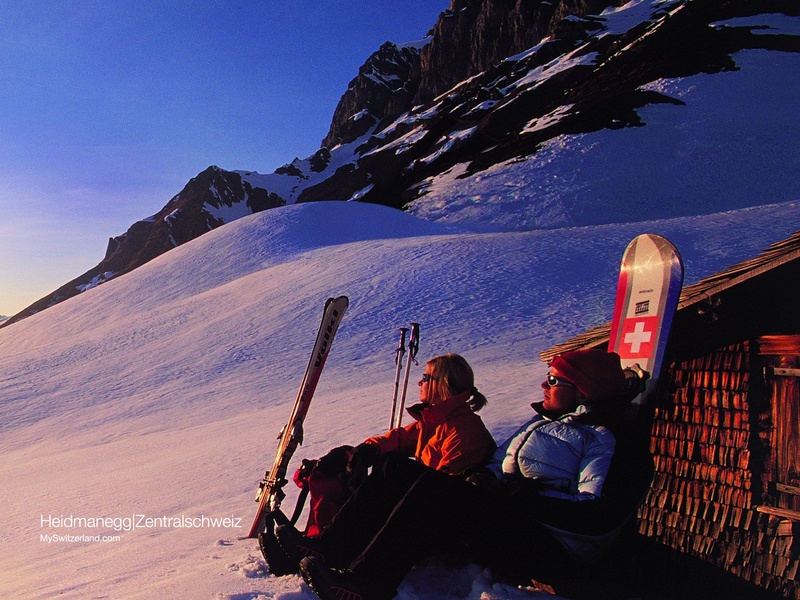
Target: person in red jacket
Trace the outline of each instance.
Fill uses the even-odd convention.
[[[408,457],[413,457],[422,464],[441,472],[459,474],[468,468],[483,464],[495,449],[495,442],[476,412],[485,406],[487,401],[474,385],[473,371],[465,359],[458,354],[446,354],[429,360],[419,383],[420,403],[409,408],[408,412],[415,421],[404,427],[393,429],[383,435],[371,437],[355,449],[356,461],[351,460],[351,471],[359,458],[370,464],[391,452],[396,452]]]
[[[274,575],[298,573],[300,559],[318,553],[328,537],[337,538],[336,531],[357,529],[360,534],[347,536],[354,553],[365,540],[372,537],[386,520],[393,507],[420,476],[429,470],[456,476],[487,463],[496,448],[496,443],[477,412],[486,405],[488,399],[475,388],[473,369],[461,355],[445,354],[428,361],[419,383],[419,403],[406,410],[415,419],[409,424],[368,439],[354,448],[345,446],[334,449],[319,461],[315,482],[315,471],[308,478],[312,499],[312,514],[304,534],[295,529],[282,514],[273,514],[277,527],[275,533],[264,532],[259,537],[262,552]],[[326,503],[324,498],[315,497],[315,486],[336,499],[315,513],[313,506]],[[346,556],[352,551],[339,546],[338,550]],[[347,510],[350,504],[357,506],[358,510]]]

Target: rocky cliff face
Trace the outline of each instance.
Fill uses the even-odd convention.
[[[449,10],[443,13],[433,29],[432,41],[420,54],[420,83],[417,98],[418,103],[429,101],[469,77],[482,72],[507,57],[520,52],[538,43],[549,31],[551,19],[560,3],[517,0],[452,0]]]
[[[106,255],[100,266],[105,266],[105,272],[121,274],[141,265],[171,248],[178,246],[239,217],[282,205],[284,201],[276,195],[259,188],[254,188],[239,175],[212,166],[188,182],[184,189],[153,217],[136,223],[123,235],[110,239]]]
[[[430,180],[457,167],[463,177],[511,160],[525,160],[555,136],[642,125],[637,109],[652,103],[682,103],[645,87],[660,79],[736,70],[733,54],[746,48],[781,48],[797,52],[797,36],[760,36],[747,27],[719,27],[714,23],[761,12],[797,14],[800,6],[788,0],[771,0],[768,5],[750,0],[667,0],[663,2],[634,4],[612,32],[606,28],[607,19],[595,15],[613,4],[600,0],[537,2],[454,0],[450,10],[440,15],[430,43],[420,53],[420,81],[413,109],[384,129],[377,130],[357,148],[357,158],[334,172],[323,182],[306,186],[297,201],[357,199],[401,208],[424,197]],[[630,212],[630,220],[647,217]],[[500,61],[496,57],[507,52],[513,54]]]
[[[554,34],[568,15],[580,17],[597,12],[615,3],[609,0],[452,0],[450,8],[442,14],[432,29],[426,44],[420,49],[407,46],[400,47],[388,42],[369,58],[340,101],[334,113],[331,128],[321,145],[327,148],[356,140],[372,127],[381,128],[416,105],[427,103],[466,79],[483,72],[504,59],[532,47],[546,37]]]
[[[322,142],[322,147],[329,148],[355,140],[382,123],[390,122],[410,108],[418,87],[419,79],[415,73],[419,60],[419,48],[412,46],[399,46],[387,41],[377,52],[372,55],[360,69],[358,76],[351,81],[335,110],[329,132]]]

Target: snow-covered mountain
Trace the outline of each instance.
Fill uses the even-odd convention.
[[[244,215],[285,204],[322,200],[356,200],[393,206],[432,221],[441,220],[477,231],[537,229],[701,214],[791,200],[800,196],[798,178],[800,119],[795,108],[800,68],[800,7],[791,0],[654,0],[509,3],[486,0],[454,0],[423,42],[399,45],[387,43],[368,59],[341,99],[322,147],[312,157],[292,161],[269,175],[209,167],[155,215],[133,225],[125,234],[111,239],[106,257],[98,265],[10,319],[16,321],[136,268],[164,252]]]

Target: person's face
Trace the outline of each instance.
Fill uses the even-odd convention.
[[[435,404],[436,400],[431,383],[432,382],[431,365],[428,364],[418,384],[420,389],[419,396],[420,401],[430,404]]]
[[[574,411],[578,406],[583,397],[576,387],[556,368],[551,369],[542,385],[544,399],[543,408],[561,414],[566,414]]]

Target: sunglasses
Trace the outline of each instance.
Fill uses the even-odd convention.
[[[561,386],[575,388],[575,384],[572,383],[564,379],[555,376],[549,373],[546,377],[546,384],[550,387],[556,387]]]
[[[421,382],[426,383],[428,383],[434,380],[434,379],[431,374],[427,373],[423,373],[421,377]]]

